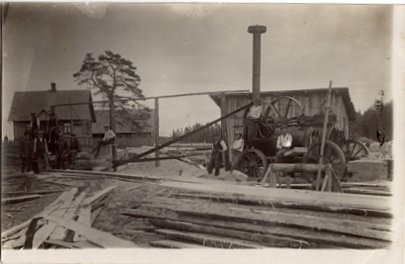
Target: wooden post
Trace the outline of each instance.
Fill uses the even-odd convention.
[[[154,101],[155,112],[154,119],[154,143],[155,147],[159,146],[159,102],[159,98],[155,98]],[[155,163],[155,167],[159,167],[160,166],[160,162],[159,158],[160,154],[158,148],[155,152],[155,159],[156,157]]]
[[[316,184],[316,190],[319,190],[320,186],[320,181],[321,175],[322,169],[321,171],[321,166],[323,163],[323,159],[325,143],[326,140],[327,128],[329,114],[331,95],[332,81],[330,81],[329,84],[328,92],[327,97],[327,105],[325,113],[323,128],[322,132],[322,136],[320,154],[319,165],[320,165],[317,173]]]
[[[224,152],[224,163],[226,168],[228,167],[229,153],[229,136],[227,132],[228,119],[225,119],[221,120],[221,132],[222,138],[227,146],[227,148],[228,148],[226,152]],[[228,107],[227,102],[226,95],[227,94],[223,93],[221,95],[221,116],[225,116],[228,112]]]

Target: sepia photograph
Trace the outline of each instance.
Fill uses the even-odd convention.
[[[317,250],[391,250],[398,235],[403,239],[403,217],[395,211],[399,176],[394,167],[394,149],[402,142],[395,133],[396,84],[401,70],[396,70],[394,41],[397,37],[404,43],[405,34],[396,18],[405,11],[393,5],[234,3],[162,3],[6,2],[1,4],[2,23],[1,248],[6,255],[29,252],[84,252],[90,249],[167,249],[169,253],[219,249],[223,252],[252,252],[247,249],[279,249],[303,252]]]

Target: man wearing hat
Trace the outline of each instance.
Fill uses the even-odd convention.
[[[105,130],[104,137],[100,142],[99,140],[98,144],[90,153],[96,152],[95,154],[96,158],[99,154],[101,146],[110,145],[108,144],[113,144],[115,139],[116,135],[109,125],[106,125],[104,126]]]
[[[208,164],[207,169],[208,173],[211,174],[214,168],[215,170],[215,176],[219,176],[221,163],[223,159],[222,157],[225,152],[227,149],[226,143],[222,140],[221,135],[220,133],[216,133],[215,136],[215,142],[214,140],[211,156],[211,158]]]
[[[44,134],[45,134],[43,130],[38,131],[38,135],[34,140],[33,152],[36,162],[38,166],[37,170],[40,170],[40,163],[39,165],[40,160],[44,162],[45,170],[49,169],[48,154],[48,149],[47,142],[44,136]]]
[[[284,153],[290,149],[291,149],[293,141],[293,139],[292,135],[288,133],[286,124],[285,126],[284,124],[280,129],[281,131],[281,136],[280,134],[277,140],[277,146],[276,144],[277,149],[276,158],[276,163],[280,163],[283,162]]]

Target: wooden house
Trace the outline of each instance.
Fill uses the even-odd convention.
[[[88,90],[56,90],[56,85],[52,82],[50,90],[34,91],[29,91],[15,92],[10,111],[8,121],[13,122],[14,134],[15,139],[21,138],[29,125],[31,120],[31,113],[36,113],[39,123],[40,129],[47,130],[47,122],[51,113],[53,108],[59,122],[61,132],[66,134],[74,132],[79,137],[92,138],[92,128],[91,124],[96,121],[95,113],[93,108],[91,92]],[[64,104],[77,104],[78,105],[58,106]]]
[[[305,116],[312,116],[323,115],[327,100],[328,88],[320,88],[318,89],[283,90],[275,91],[265,91],[260,93],[260,98],[264,107],[275,100],[284,96],[288,96],[297,100],[301,104]],[[331,96],[331,110],[335,117],[336,126],[345,133],[346,138],[349,136],[349,122],[355,119],[356,113],[352,102],[350,96],[348,88],[333,88]],[[211,97],[221,110],[221,115],[231,112],[251,102],[251,93],[248,92],[244,93],[227,93],[220,95],[211,95]],[[226,129],[226,140],[230,145],[235,139],[235,134],[243,132],[243,120],[244,110],[224,121]],[[301,114],[299,108],[295,103],[288,106],[288,100],[281,100],[275,105],[282,113],[287,112],[287,118]]]

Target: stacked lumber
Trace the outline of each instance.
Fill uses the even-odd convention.
[[[383,160],[369,159],[361,159],[359,160],[355,160],[347,163],[347,171],[352,176],[348,179],[353,182],[359,181],[362,182],[366,181],[383,180],[388,180],[388,165],[387,161]]]
[[[40,213],[20,224],[2,233],[2,248],[15,249],[22,248],[26,249],[37,248],[53,248],[57,247],[68,248],[99,247],[97,248],[120,247],[132,247],[137,246],[133,243],[116,237],[111,234],[92,228],[91,226],[101,209],[101,201],[117,186],[112,186],[89,195],[87,189],[74,187],[69,190],[64,192],[54,201],[43,209]]]
[[[389,206],[390,202],[389,197],[369,196],[339,193],[327,193],[298,190],[274,189],[270,190],[257,187],[220,184],[206,184],[174,182],[163,182],[161,186],[177,189],[175,193],[169,197],[155,197],[137,207],[121,212],[125,215],[138,218],[145,218],[157,228],[153,231],[166,238],[149,243],[154,247],[179,248],[207,247],[226,248],[255,248],[272,247],[305,248],[384,248],[389,247],[392,233],[390,229],[391,213]]]

